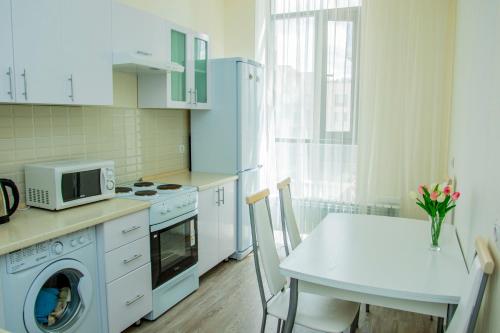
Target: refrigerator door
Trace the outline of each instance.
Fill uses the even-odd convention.
[[[237,237],[237,250],[234,256],[237,259],[241,259],[247,255],[252,249],[252,240],[250,220],[249,212],[249,208],[245,201],[246,197],[259,191],[260,189],[261,168],[256,168],[252,170],[240,173],[238,183],[238,202]]]
[[[266,133],[265,122],[265,118],[262,107],[262,69],[254,65],[242,62],[238,62],[238,72],[239,82],[238,93],[239,115],[238,124],[239,132],[238,157],[239,161],[238,166],[240,171],[251,169],[256,167],[261,164],[262,159],[261,155],[265,144]]]

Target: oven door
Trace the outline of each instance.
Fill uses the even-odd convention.
[[[154,289],[178,274],[197,263],[198,259],[197,217],[197,214],[186,214],[172,220],[156,225],[151,226],[151,232],[150,236],[151,242],[152,284]]]

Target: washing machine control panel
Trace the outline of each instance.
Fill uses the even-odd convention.
[[[39,243],[23,249],[12,252],[7,255],[7,273],[15,273],[54,259],[72,252],[95,241],[95,232],[94,228],[89,228],[66,235],[50,240]]]

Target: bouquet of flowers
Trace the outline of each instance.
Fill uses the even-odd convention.
[[[441,226],[445,219],[447,213],[456,207],[456,202],[460,196],[460,192],[454,192],[452,186],[445,182],[441,184],[421,185],[418,188],[418,192],[411,192],[411,197],[416,200],[416,204],[424,210],[429,216],[431,223],[431,240],[432,242],[431,247],[436,250],[439,250],[439,237],[441,229]]]

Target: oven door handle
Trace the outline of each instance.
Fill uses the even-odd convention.
[[[150,228],[150,233],[154,233],[158,231],[167,229],[176,225],[183,222],[186,222],[193,218],[196,218],[198,214],[198,210],[196,208],[195,210],[185,214],[179,216],[173,219],[160,223],[151,225]]]

